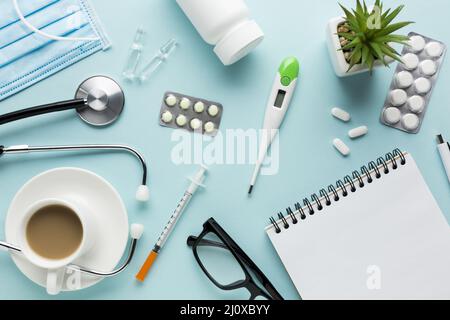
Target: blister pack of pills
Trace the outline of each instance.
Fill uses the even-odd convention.
[[[402,59],[403,63],[399,63],[394,76],[387,99],[385,103],[381,117],[381,122],[386,125],[409,133],[418,133],[422,125],[440,69],[446,52],[446,48],[445,44],[441,42],[416,33],[409,33],[410,38],[409,45],[405,46],[402,53]]]
[[[190,96],[172,92],[167,92],[164,97],[160,114],[160,125],[166,127],[177,129],[184,129],[189,131],[211,136],[215,136],[219,130],[223,113],[223,108],[222,104],[215,102]]]

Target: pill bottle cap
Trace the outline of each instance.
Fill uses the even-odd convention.
[[[255,21],[247,21],[234,29],[218,42],[214,50],[214,51],[220,59],[224,65],[231,65],[247,55],[263,41],[264,37],[264,33]]]

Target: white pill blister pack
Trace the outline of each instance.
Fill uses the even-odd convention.
[[[181,129],[210,136],[216,136],[220,126],[223,113],[223,106],[219,103],[182,94],[174,92],[166,92],[162,104],[160,115],[160,125],[166,127],[177,129]]]
[[[413,32],[409,34],[410,40],[408,45],[404,47],[401,58],[403,63],[399,63],[394,76],[387,99],[386,99],[381,118],[381,122],[386,125],[409,133],[418,133],[421,127],[431,98],[433,87],[435,86],[442,63],[446,52],[446,48],[445,44],[441,42]]]

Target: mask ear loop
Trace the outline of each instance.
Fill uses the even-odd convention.
[[[24,24],[31,30],[37,34],[38,34],[46,38],[57,41],[96,41],[101,39],[98,37],[87,38],[77,37],[62,37],[49,34],[44,32],[40,30],[34,26],[26,19],[21,10],[18,4],[18,0],[12,0],[15,10],[19,18],[22,22]]]

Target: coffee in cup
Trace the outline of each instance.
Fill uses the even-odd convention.
[[[79,248],[83,239],[83,227],[80,219],[76,213],[69,207],[61,205],[50,205],[40,209],[30,218],[26,227],[26,235],[27,241],[30,247],[35,253],[44,258],[52,260],[58,260],[67,258],[76,252]]]
[[[95,219],[85,203],[79,199],[68,197],[64,199],[48,199],[42,200],[29,207],[27,211],[23,216],[19,235],[19,243],[26,258],[37,267],[47,270],[47,292],[52,295],[58,294],[62,289],[65,269],[88,252],[94,244],[97,225]]]

